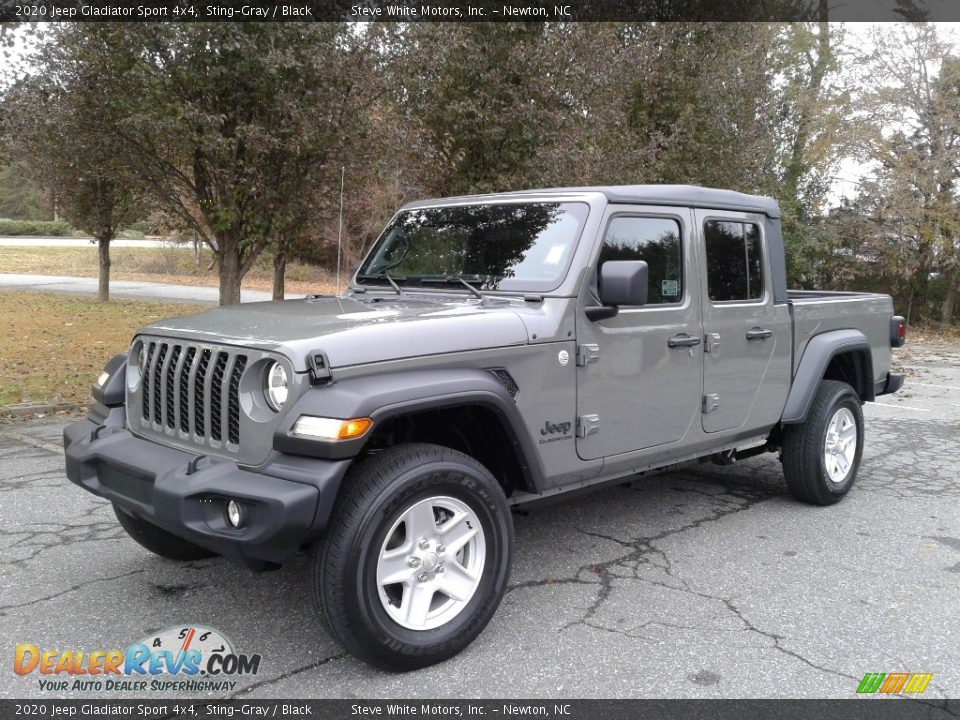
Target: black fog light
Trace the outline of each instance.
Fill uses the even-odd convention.
[[[246,513],[244,507],[239,503],[233,500],[229,500],[226,506],[226,515],[228,523],[231,527],[236,528],[242,527],[246,519]]]

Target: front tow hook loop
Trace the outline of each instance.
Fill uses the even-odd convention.
[[[206,458],[206,455],[199,455],[190,460],[187,466],[187,470],[186,474],[189,476],[194,474],[197,472],[200,461]]]
[[[100,434],[106,427],[106,425],[99,425],[91,432],[90,439],[91,443],[97,440]]]

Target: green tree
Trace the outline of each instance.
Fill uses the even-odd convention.
[[[16,219],[35,220],[54,220],[51,193],[41,186],[30,171],[29,163],[24,160],[16,160],[0,166],[0,217]]]
[[[820,22],[789,24],[751,23],[549,23],[541,25],[424,25],[396,32],[388,46],[394,61],[386,67],[392,89],[385,111],[371,120],[376,137],[389,148],[365,174],[365,187],[391,188],[384,197],[402,199],[407,195],[465,193],[526,187],[632,183],[693,183],[775,195],[784,207],[791,271],[804,282],[815,282],[812,260],[831,239],[819,224],[833,169],[845,141],[846,89],[838,85],[837,30],[824,22],[825,2],[819,4]],[[390,213],[375,213],[378,224]]]
[[[177,215],[211,247],[218,266],[221,304],[239,303],[242,278],[261,254],[286,237],[316,201],[315,188],[328,186],[327,176],[337,168],[333,159],[353,131],[366,96],[362,82],[363,40],[344,24],[88,24],[58,28],[52,31],[64,51],[85,65],[111,91],[100,117],[122,145],[122,155],[143,180],[154,202],[168,213]]]
[[[397,34],[394,40],[396,47],[395,76],[401,81],[396,85],[394,121],[412,124],[415,142],[425,165],[420,181],[428,194],[445,195],[504,190],[523,184],[532,160],[538,151],[552,139],[551,94],[548,81],[542,74],[542,60],[547,34],[542,23],[414,23]]]
[[[785,25],[780,31],[771,56],[775,86],[771,120],[777,159],[774,182],[765,191],[777,197],[784,212],[783,226],[788,272],[791,282],[804,286],[814,286],[823,281],[820,263],[828,246],[837,242],[822,222],[828,193],[840,158],[849,151],[855,136],[848,120],[850,112],[849,91],[840,81],[839,73],[843,40],[842,30],[826,22],[827,8],[825,0],[820,0],[820,22]]]
[[[139,178],[124,160],[125,149],[121,140],[110,130],[108,89],[81,53],[73,52],[78,46],[83,48],[82,37],[73,28],[61,33],[43,36],[26,66],[31,68],[7,94],[9,151],[36,180],[56,194],[59,211],[75,227],[93,235],[98,245],[99,265],[98,300],[109,300],[110,260],[110,243],[119,230],[145,215]],[[62,44],[58,41],[68,34],[73,42]]]

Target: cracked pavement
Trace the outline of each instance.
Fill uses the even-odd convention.
[[[828,509],[801,505],[787,496],[777,456],[760,456],[725,467],[699,463],[515,515],[516,540],[511,584],[497,615],[479,639],[461,655],[438,666],[402,676],[377,671],[344,654],[326,634],[311,604],[306,555],[275,573],[254,574],[220,559],[180,564],[154,557],[124,536],[108,505],[66,481],[57,449],[63,421],[41,421],[0,428],[0,629],[7,664],[17,643],[32,642],[45,649],[121,649],[152,631],[192,622],[223,630],[240,652],[262,654],[261,674],[239,680],[234,694],[246,698],[481,697],[552,698],[603,697],[852,697],[865,672],[933,672],[924,701],[960,695],[960,350],[909,346],[898,354],[908,375],[904,390],[865,407],[867,441],[857,485],[843,502]],[[0,695],[7,697],[97,697],[97,692],[53,693],[40,691],[36,675],[17,677],[8,666],[0,676]]]

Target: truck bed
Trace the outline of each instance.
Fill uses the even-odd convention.
[[[872,348],[875,382],[882,380],[890,364],[890,320],[894,314],[892,298],[885,294],[810,290],[788,290],[788,296],[793,320],[794,348],[793,371],[796,371],[806,345],[813,336],[827,331],[839,329],[855,329],[864,333]]]

